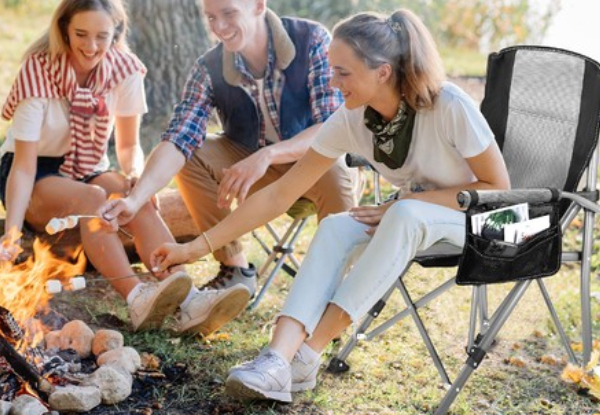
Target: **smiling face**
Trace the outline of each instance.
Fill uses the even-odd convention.
[[[203,10],[213,34],[222,42],[225,49],[231,52],[241,52],[248,48],[252,48],[254,44],[253,40],[257,33],[261,20],[264,19],[263,14],[265,5],[263,0],[203,0]]]
[[[79,79],[85,80],[89,74],[100,62],[110,47],[114,36],[115,26],[110,16],[105,11],[86,11],[74,14],[69,24],[67,30],[69,45],[69,53],[72,64]]]
[[[381,72],[379,68],[371,69],[358,57],[354,51],[347,43],[342,40],[334,38],[330,45],[329,52],[329,60],[334,72],[331,84],[333,87],[338,88],[344,97],[345,105],[348,109],[354,109],[360,106],[367,105],[373,106],[381,91],[382,86],[381,77]]]

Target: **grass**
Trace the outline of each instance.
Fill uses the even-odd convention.
[[[176,409],[188,405],[206,407],[207,403],[220,411],[247,414],[431,414],[444,393],[440,380],[415,327],[410,319],[405,319],[372,341],[361,342],[349,358],[350,372],[340,375],[323,372],[315,391],[297,394],[292,405],[234,402],[225,395],[223,385],[229,368],[242,361],[253,358],[268,342],[272,321],[286,295],[292,280],[284,274],[278,276],[262,303],[255,312],[249,310],[210,339],[172,337],[168,331],[136,334],[126,332],[126,343],[141,350],[163,355],[174,361],[187,363],[192,378],[198,380],[177,389],[177,397],[173,398],[171,389],[156,390],[156,399],[168,401],[172,408],[163,413],[179,414]],[[539,292],[533,284],[500,334],[499,339],[479,370],[475,372],[452,408],[454,415],[481,414],[594,414],[598,407],[588,398],[580,395],[560,380],[560,374],[566,362]],[[423,310],[423,317],[439,353],[448,367],[450,377],[454,379],[464,362],[470,294],[469,287],[456,287]],[[565,265],[558,275],[546,281],[569,335],[575,340],[578,335],[578,276],[575,267]],[[85,297],[66,294],[55,300],[68,302],[76,310],[84,310],[84,320],[93,321],[103,314],[112,313],[127,321],[124,302],[102,283],[95,283]],[[453,275],[454,269],[428,270],[415,266],[405,280],[413,296],[426,292]],[[217,271],[215,261],[201,261],[189,266],[188,270],[197,284],[201,284]],[[266,257],[248,235],[244,240],[251,260],[260,265]],[[490,291],[490,305],[494,307],[512,284],[493,287]],[[382,320],[401,309],[401,299],[395,295],[378,320]],[[297,247],[301,253],[305,251],[316,225],[313,221],[305,231]],[[333,343],[327,351],[327,358],[334,356],[340,345]],[[594,321],[598,320],[600,308],[596,302],[593,309]],[[280,218],[275,225],[281,230],[287,218]],[[592,291],[600,290],[598,280],[594,277]]]

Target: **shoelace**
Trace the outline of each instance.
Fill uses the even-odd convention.
[[[213,279],[202,286],[202,290],[209,289],[220,289],[226,287],[228,282],[232,280],[234,271],[233,267],[226,266],[224,265],[220,265],[220,269],[216,276]]]

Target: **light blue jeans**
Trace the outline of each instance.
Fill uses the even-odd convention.
[[[411,200],[399,200],[388,209],[372,238],[365,233],[369,227],[358,222],[347,213],[332,215],[321,221],[279,316],[291,317],[303,324],[310,338],[329,303],[334,303],[345,311],[354,323],[359,321],[393,284],[418,251],[424,251],[437,242],[444,242],[460,247],[464,246],[465,234],[465,213],[426,202]]]

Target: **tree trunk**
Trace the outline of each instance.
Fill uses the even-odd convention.
[[[130,22],[129,44],[148,69],[145,83],[149,112],[144,118],[142,126],[142,145],[146,154],[158,143],[160,133],[165,129],[170,118],[174,104],[178,102],[189,72],[194,63],[210,46],[210,41],[196,0],[127,0]]]

